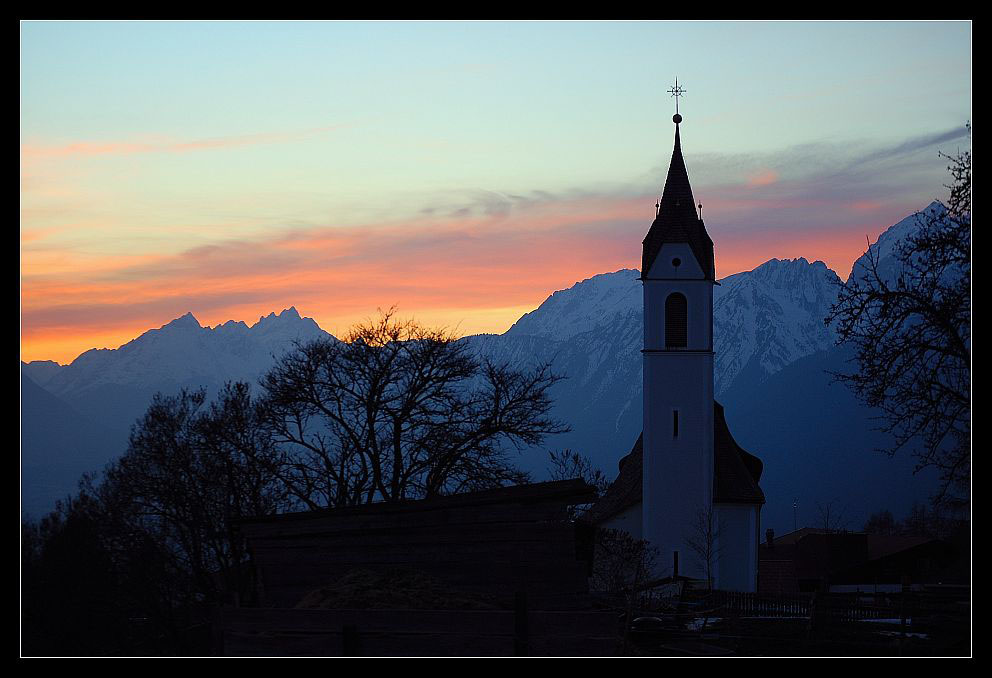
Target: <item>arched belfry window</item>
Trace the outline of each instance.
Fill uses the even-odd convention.
[[[685,348],[687,344],[687,299],[682,293],[672,293],[667,298],[665,304],[665,346],[671,348]]]

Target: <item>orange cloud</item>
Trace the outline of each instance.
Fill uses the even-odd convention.
[[[308,228],[258,238],[219,242],[173,254],[143,254],[129,257],[84,255],[52,249],[22,251],[22,359],[54,359],[66,363],[88,348],[119,345],[190,310],[204,324],[215,325],[231,319],[249,321],[293,305],[332,333],[342,334],[350,325],[375,313],[375,308],[398,305],[401,314],[460,329],[462,333],[503,332],[524,312],[535,308],[551,293],[597,273],[639,266],[640,243],[654,215],[652,198],[641,196],[583,196],[564,198],[544,196],[480,215],[461,209],[457,217],[426,216],[359,226]],[[699,193],[721,197],[704,201],[707,226],[715,244],[717,274],[721,277],[756,267],[773,257],[819,259],[846,278],[852,263],[864,250],[866,234],[872,238],[907,213],[895,207],[867,223],[865,214],[807,194],[775,196],[742,187],[704,187]]]
[[[59,145],[25,144],[21,146],[22,161],[78,156],[127,155],[143,153],[179,153],[271,143],[279,143],[304,139],[322,133],[346,127],[348,125],[340,124],[286,133],[266,133],[212,138],[189,141],[181,141],[169,139],[158,139],[141,142],[128,141],[80,142]]]
[[[753,186],[767,186],[776,182],[779,177],[778,173],[771,169],[765,169],[753,174],[748,177],[748,185]]]
[[[216,324],[233,318],[249,320],[294,304],[326,328],[340,332],[379,308],[398,304],[402,312],[468,332],[503,331],[525,312],[534,308],[550,293],[598,272],[637,266],[638,248],[630,246],[651,216],[651,205],[644,199],[606,199],[585,197],[530,205],[514,215],[411,220],[354,227],[301,230],[255,241],[230,241],[192,249],[177,255],[144,255],[132,257],[88,257],[60,251],[27,252],[22,278],[23,359],[71,360],[98,338],[122,343],[191,309],[203,324]]]

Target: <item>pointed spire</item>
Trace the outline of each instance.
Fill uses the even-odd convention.
[[[661,200],[657,207],[657,216],[643,243],[642,266],[641,272],[642,278],[647,276],[663,244],[667,242],[683,242],[689,244],[707,279],[715,279],[713,260],[713,245],[697,212],[681,148],[680,127],[682,116],[677,113],[672,117],[676,127],[673,153]],[[679,97],[682,91],[677,85],[673,90],[673,96]]]
[[[679,126],[676,122],[676,130],[674,148],[666,181],[661,200],[660,210],[664,212],[667,208],[673,210],[686,217],[697,219],[694,206],[695,204],[681,148]]]

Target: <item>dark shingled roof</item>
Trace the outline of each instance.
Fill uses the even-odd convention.
[[[642,499],[642,486],[643,434],[640,434],[630,453],[621,459],[619,463],[619,475],[599,500],[589,510],[585,515],[586,519],[592,522],[599,522],[618,514],[627,508],[640,503]]]
[[[643,242],[641,277],[648,277],[651,267],[664,243],[688,243],[708,280],[715,280],[713,243],[706,231],[702,220],[698,218],[695,203],[681,150],[679,129],[676,124],[675,144],[668,174],[660,203],[659,212]]]
[[[763,470],[763,465],[759,458],[746,452],[736,443],[726,423],[723,406],[714,400],[714,503],[765,504],[765,498],[758,484]],[[616,515],[642,501],[643,451],[643,434],[641,434],[629,454],[619,461],[620,473],[603,496],[586,514],[586,519],[592,522],[600,522]]]
[[[758,457],[750,454],[741,448],[733,438],[725,419],[723,406],[714,400],[714,501],[718,503],[736,503],[765,504],[765,498],[758,484],[763,470],[763,464]]]

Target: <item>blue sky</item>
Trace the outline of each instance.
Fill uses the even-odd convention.
[[[865,240],[941,195],[946,165],[936,155],[971,143],[963,134],[972,108],[971,23],[961,22],[22,22],[20,75],[22,318],[30,356],[67,358],[95,345],[113,345],[192,309],[205,323],[256,317],[293,304],[332,331],[392,303],[429,321],[460,322],[469,331],[500,331],[554,290],[597,273],[635,265],[671,152],[673,102],[667,91],[677,76],[687,92],[681,102],[683,147],[691,180],[717,247],[718,276],[749,269],[772,257],[822,259],[845,276]],[[511,256],[495,267],[491,252],[507,242],[542,253],[539,259]],[[465,279],[519,279],[518,286],[480,284],[465,294]],[[354,289],[342,282],[358,275],[390,284]],[[402,240],[416,256],[382,252]],[[246,280],[235,274],[261,268],[270,275]],[[267,255],[304,249],[310,258]],[[86,327],[67,318],[96,317]],[[460,260],[443,280],[451,256]],[[440,239],[458,247],[429,247]]]

